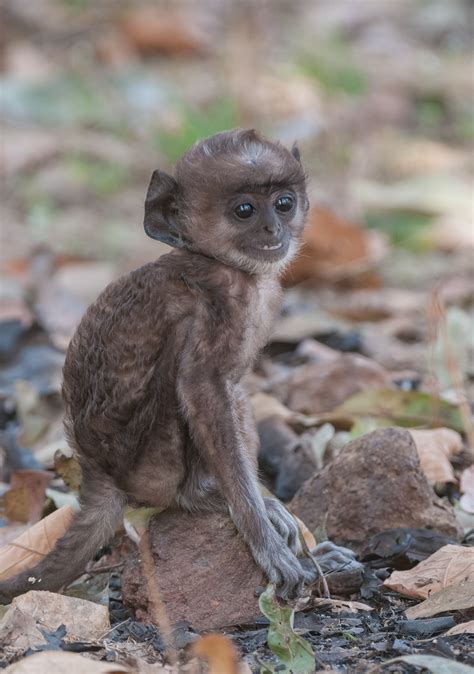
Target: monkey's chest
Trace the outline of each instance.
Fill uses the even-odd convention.
[[[261,349],[265,346],[270,336],[281,305],[281,292],[279,286],[271,284],[259,287],[250,299],[247,315],[247,319],[244,323],[242,333],[242,353],[243,359],[248,367],[252,366]]]

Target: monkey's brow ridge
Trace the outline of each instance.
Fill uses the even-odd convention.
[[[238,186],[237,191],[240,192],[255,192],[264,194],[268,194],[283,187],[291,187],[298,182],[294,177],[290,178],[270,179],[266,181],[257,183],[245,183]]]

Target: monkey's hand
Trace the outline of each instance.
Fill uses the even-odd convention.
[[[313,568],[305,569],[296,556],[302,550],[299,538],[299,530],[293,517],[277,499],[265,496],[264,502],[268,517],[272,525],[272,533],[259,545],[251,545],[252,550],[255,560],[265,573],[270,581],[277,586],[277,594],[284,599],[293,598],[301,593],[304,584],[311,584],[316,578],[317,574]]]

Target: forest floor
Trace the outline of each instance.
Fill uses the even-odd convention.
[[[0,279],[0,578],[20,567],[26,550],[44,555],[44,545],[67,525],[66,512],[77,505],[78,476],[62,430],[61,371],[68,343],[85,309],[111,280],[167,251],[166,246],[147,240],[142,230],[143,199],[152,170],[170,170],[178,156],[197,139],[233,126],[255,127],[290,146],[297,138],[306,168],[312,205],[301,255],[284,274],[284,307],[271,339],[248,382],[261,440],[260,469],[263,483],[306,523],[309,548],[327,539],[350,548],[319,559],[331,583],[329,601],[321,584],[288,615],[273,598],[255,600],[253,620],[240,607],[252,603],[245,589],[236,585],[222,549],[212,545],[212,534],[196,523],[195,542],[205,548],[219,602],[212,631],[229,638],[242,662],[237,671],[232,648],[225,639],[216,646],[199,639],[202,604],[211,601],[209,586],[184,565],[168,611],[179,616],[179,598],[189,585],[195,612],[179,621],[173,637],[185,672],[199,672],[207,659],[213,673],[325,671],[348,674],[384,672],[473,672],[474,590],[474,432],[471,403],[474,391],[474,297],[472,12],[471,2],[432,0],[256,3],[244,0],[162,3],[73,0],[5,1],[6,34],[2,39],[2,205]],[[57,665],[72,674],[121,671],[116,662],[138,673],[172,671],[163,661],[165,641],[133,588],[122,586],[122,569],[137,552],[133,540],[140,526],[127,514],[124,529],[65,596],[86,599],[99,611],[95,628],[91,612],[82,623],[74,605],[46,601],[34,614],[30,603],[0,619],[1,667],[13,672],[49,671],[57,654],[86,653],[88,670],[75,659]],[[44,669],[21,669],[40,652]],[[255,573],[251,560],[245,558],[243,576]],[[417,608],[429,596],[438,596],[435,604]]]

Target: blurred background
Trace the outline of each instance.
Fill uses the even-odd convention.
[[[152,170],[172,171],[175,160],[198,139],[232,127],[254,127],[289,146],[297,139],[308,175],[311,206],[302,252],[286,272],[283,310],[272,339],[249,380],[255,414],[261,423],[271,416],[309,415],[297,431],[312,450],[278,467],[296,490],[305,477],[329,464],[349,439],[392,424],[434,430],[418,453],[431,484],[456,507],[456,518],[466,532],[474,527],[474,429],[471,403],[474,398],[474,247],[473,156],[474,124],[473,0],[1,0],[2,26],[0,37],[1,180],[0,263],[0,548],[56,509],[76,502],[80,476],[62,429],[61,371],[68,343],[87,305],[116,277],[161,255],[168,247],[144,236],[143,203]],[[429,528],[422,508],[407,519],[396,519],[397,526]],[[399,503],[398,485],[388,472],[386,502]],[[398,448],[389,435],[382,459],[397,456]],[[262,441],[261,465],[274,446]],[[367,657],[374,662],[382,657],[377,644]],[[353,488],[339,495],[343,503],[359,488]],[[395,525],[377,520],[380,532]],[[365,514],[351,519],[365,527]],[[345,657],[343,649],[327,663]],[[365,642],[372,645],[372,626]],[[386,630],[385,617],[376,630]]]
[[[112,275],[156,257],[159,245],[146,239],[142,231],[142,207],[149,176],[155,167],[170,169],[177,157],[197,139],[234,126],[254,127],[289,144],[298,139],[310,179],[313,203],[363,228],[382,232],[390,245],[419,254],[460,252],[473,243],[471,196],[473,120],[472,3],[468,0],[213,0],[188,1],[102,0],[4,0],[1,60],[2,164],[4,195],[2,209],[2,271],[9,273],[13,262],[30,255],[36,247],[45,245],[57,255],[110,262]],[[452,259],[437,259],[440,274]],[[360,254],[365,245],[360,240],[352,242]]]
[[[164,253],[167,247],[145,237],[142,227],[144,195],[153,169],[172,170],[173,163],[195,140],[233,126],[254,127],[288,144],[299,142],[309,178],[312,205],[303,254],[286,275],[285,321],[275,338],[295,344],[305,336],[315,337],[342,351],[358,351],[391,369],[426,373],[425,346],[436,339],[434,325],[446,307],[454,306],[451,330],[467,387],[472,385],[472,268],[474,243],[472,181],[474,132],[472,35],[473,3],[469,0],[225,0],[178,1],[116,0],[4,0],[1,45],[2,174],[0,331],[1,393],[11,394],[19,378],[33,385],[35,394],[57,389],[63,353],[85,308],[111,279]],[[442,389],[450,386],[442,367],[436,375]]]

